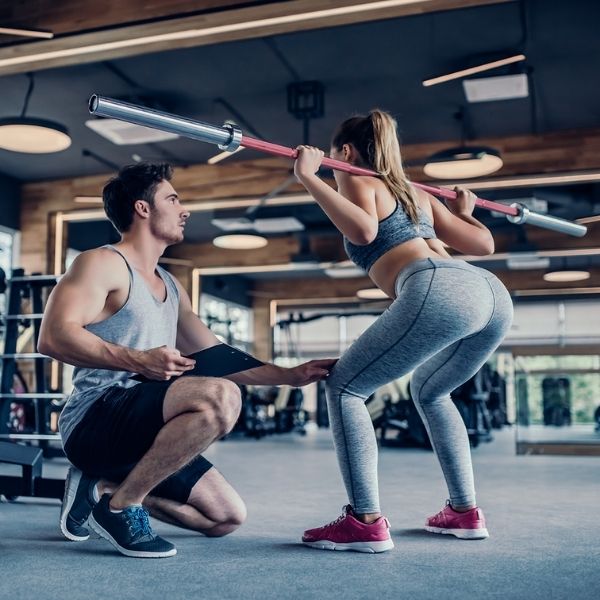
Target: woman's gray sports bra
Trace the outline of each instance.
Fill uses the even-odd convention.
[[[366,245],[355,245],[344,236],[344,245],[347,255],[354,263],[368,272],[374,263],[389,250],[405,242],[415,238],[436,239],[436,235],[429,215],[419,207],[419,225],[414,224],[398,201],[396,208],[390,215],[379,222],[377,236],[372,242]]]

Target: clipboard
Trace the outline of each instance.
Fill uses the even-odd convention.
[[[259,367],[264,365],[265,363],[242,351],[226,344],[222,343],[186,356],[196,361],[194,368],[184,373],[178,377],[193,376],[202,376],[221,377]],[[149,381],[154,381],[140,374],[136,374],[130,378],[135,380],[144,382]]]

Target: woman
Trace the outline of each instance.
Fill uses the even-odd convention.
[[[512,304],[508,292],[492,273],[450,257],[443,243],[463,253],[481,255],[493,253],[494,243],[490,231],[472,216],[475,196],[467,190],[457,188],[457,199],[446,206],[428,194],[412,187],[403,172],[395,120],[387,113],[375,109],[366,116],[354,117],[343,122],[332,139],[331,157],[379,172],[379,177],[355,176],[336,171],[337,192],[315,175],[324,154],[318,149],[300,145],[295,167],[296,176],[343,235],[347,253],[393,301],[389,308],[359,337],[338,362],[328,378],[328,405],[338,460],[350,502],[341,517],[326,526],[304,532],[305,544],[322,549],[380,552],[393,548],[388,521],[381,515],[378,492],[376,439],[365,401],[377,388],[411,371],[411,394],[426,426],[449,488],[449,499],[443,509],[425,522],[427,531],[452,534],[465,540],[489,537],[483,514],[476,502],[468,436],[461,417],[450,398],[450,392],[475,374],[502,340],[512,321]]]

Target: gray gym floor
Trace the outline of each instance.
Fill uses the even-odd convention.
[[[482,541],[463,541],[422,531],[424,517],[440,509],[446,497],[442,477],[432,454],[421,450],[383,449],[380,461],[383,507],[390,521],[396,549],[380,555],[321,551],[303,547],[298,541],[303,528],[321,525],[337,516],[345,500],[328,431],[312,432],[305,438],[292,434],[259,440],[231,439],[217,444],[206,454],[246,498],[250,518],[242,528],[226,538],[208,539],[158,522],[155,529],[178,546],[178,556],[165,559],[130,559],[117,554],[108,543],[98,538],[79,544],[62,540],[57,527],[59,503],[53,500],[25,500],[0,504],[0,598],[22,599],[111,598],[275,598],[380,598],[441,599],[454,598],[585,599],[600,598],[600,548],[598,518],[600,495],[600,465],[597,458],[584,457],[514,456],[514,432],[509,429],[496,433],[496,440],[473,451],[480,503],[485,509],[492,538]],[[57,476],[66,472],[65,460],[49,461],[45,476]]]

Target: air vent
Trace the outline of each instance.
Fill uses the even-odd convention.
[[[95,119],[86,121],[86,126],[113,143],[117,145],[132,145],[162,142],[177,139],[179,135],[128,123],[114,119]]]

